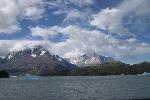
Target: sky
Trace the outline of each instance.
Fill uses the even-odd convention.
[[[84,54],[95,54],[113,57],[123,62],[132,64],[141,62],[146,61],[150,61],[150,0],[0,0],[0,56],[3,57],[9,52],[22,50],[26,48],[34,47],[36,45],[41,45],[49,50],[52,54],[56,54],[61,57],[68,58],[72,58],[80,56]]]

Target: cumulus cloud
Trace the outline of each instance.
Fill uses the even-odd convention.
[[[44,5],[44,0],[18,0],[18,3],[21,9],[21,13],[22,17],[28,19],[35,20],[39,19],[43,17],[43,14],[45,10]]]
[[[61,57],[68,58],[76,57],[82,55],[86,53],[87,54],[95,53],[113,57],[130,56],[141,55],[150,54],[150,45],[146,43],[141,43],[135,38],[130,38],[125,40],[121,40],[116,38],[113,36],[112,35],[103,33],[97,30],[91,30],[83,28],[77,26],[73,26],[69,25],[71,26],[61,27],[57,26],[49,27],[44,27],[46,28],[40,27],[36,27],[31,28],[32,32],[31,30],[33,36],[38,37],[36,36],[43,38],[43,40],[0,40],[0,45],[1,51],[0,56],[5,56],[8,52],[12,51],[16,51],[21,50],[26,48],[30,48],[36,45],[41,45],[48,49],[52,54],[57,54],[61,56]],[[47,38],[57,34],[59,33],[63,33],[61,34],[69,36],[68,37],[66,40],[66,41],[61,42],[53,43]]]
[[[19,12],[19,10],[16,4],[15,0],[10,0],[12,1],[8,0],[0,0],[1,4],[0,2],[0,33],[11,33],[16,31],[20,29],[18,25],[17,18],[17,16]]]
[[[20,30],[21,29],[19,25],[19,17],[20,17],[33,20],[41,18],[43,13],[44,13],[44,8],[42,7],[43,5],[43,0],[0,0],[0,33],[10,34]]]
[[[50,5],[51,8],[55,7],[53,8],[58,7],[65,7],[72,4],[73,5],[80,7],[85,7],[86,6],[93,5],[95,2],[95,0],[50,0],[52,1],[47,3]]]
[[[37,26],[35,27],[30,27],[31,35],[34,37],[42,37],[44,39],[48,39],[48,38],[58,34],[60,33],[67,34],[70,30],[71,32],[72,26],[69,26],[65,28],[63,28],[58,26],[46,27],[41,27]]]
[[[135,0],[124,0],[118,7],[118,8],[123,10],[128,13],[128,12],[132,12],[136,14],[137,15],[142,15],[145,14],[143,15],[148,14],[150,13],[150,7],[149,9],[150,3],[150,1],[148,0],[137,0],[139,1]]]
[[[91,5],[95,3],[95,0],[69,0],[70,2],[80,7],[84,6],[88,6]]]
[[[87,20],[88,17],[84,17],[88,15],[88,13],[83,12],[76,9],[72,9],[70,10],[67,12],[66,11],[66,16],[64,20],[63,19],[63,23],[68,23],[68,21],[70,25],[71,24],[81,23],[81,20],[82,21],[86,22],[84,21]],[[78,22],[79,20],[80,22]],[[77,20],[78,20],[78,21],[77,22]]]
[[[127,24],[129,23],[124,22],[123,24],[123,21],[122,21],[125,16],[129,16],[128,14],[132,15],[130,14],[132,13],[137,15],[135,16],[141,16],[147,14],[149,14],[150,12],[150,7],[149,9],[150,4],[149,0],[124,0],[119,6],[115,7],[110,9],[111,8],[106,8],[102,10],[96,14],[92,15],[90,22],[91,25],[95,26],[100,29],[107,30],[112,33],[116,33],[131,34],[131,33],[128,28],[124,26],[124,23]]]
[[[92,20],[90,22],[91,25],[96,26],[96,27],[104,30],[108,30],[109,32],[116,33],[130,33],[127,28],[125,28],[122,24],[122,19],[124,12],[122,10],[114,8],[112,9],[107,8],[105,9],[104,9],[97,14],[96,14],[92,16]]]
[[[51,49],[51,50],[54,54],[58,54],[64,57],[73,57],[81,55],[85,53],[94,53],[106,55],[115,57],[129,55],[136,55],[149,54],[150,46],[149,44],[143,43],[138,42],[135,38],[130,38],[124,41],[116,38],[113,36],[112,35],[103,33],[97,30],[90,30],[75,26],[69,26],[63,27],[55,26],[53,27],[41,28],[42,27],[34,28],[33,29],[38,29],[33,31],[37,31],[33,33],[32,32],[33,36],[39,36],[44,38],[45,40],[45,35],[47,38],[55,34],[62,33],[65,35],[68,35],[68,39],[64,42],[54,43]],[[46,34],[42,34],[41,32],[42,31]],[[40,31],[39,30],[38,28],[40,28]],[[32,30],[32,28],[30,29]]]
[[[50,6],[48,7],[54,11],[53,14],[57,15],[61,15],[61,14],[65,15],[65,17],[63,21],[62,22],[63,25],[69,25],[71,24],[73,25],[88,24],[84,22],[88,22],[88,19],[90,15],[93,11],[92,9],[91,11],[92,7],[90,10],[90,6],[94,4],[95,4],[95,0],[52,0],[51,2],[47,2],[47,4]]]

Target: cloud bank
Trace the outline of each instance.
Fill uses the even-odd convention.
[[[35,20],[41,18],[43,13],[44,13],[43,2],[43,0],[0,0],[0,34],[12,34],[20,30],[21,30],[21,28],[19,24],[19,19],[28,19]]]

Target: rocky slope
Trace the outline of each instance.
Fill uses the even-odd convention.
[[[60,71],[68,69],[72,69],[76,66],[68,62],[62,58],[57,55],[54,55],[50,54],[50,52],[41,46],[36,46],[36,47],[23,50],[16,52],[10,52],[5,58],[0,60],[0,67],[1,69],[5,69],[10,70],[10,73],[12,73],[16,71],[19,71],[19,73],[29,71],[35,72],[36,73],[44,71],[48,72],[53,71]]]

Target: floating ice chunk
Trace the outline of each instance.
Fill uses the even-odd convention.
[[[150,75],[150,73],[145,72],[141,75]]]

